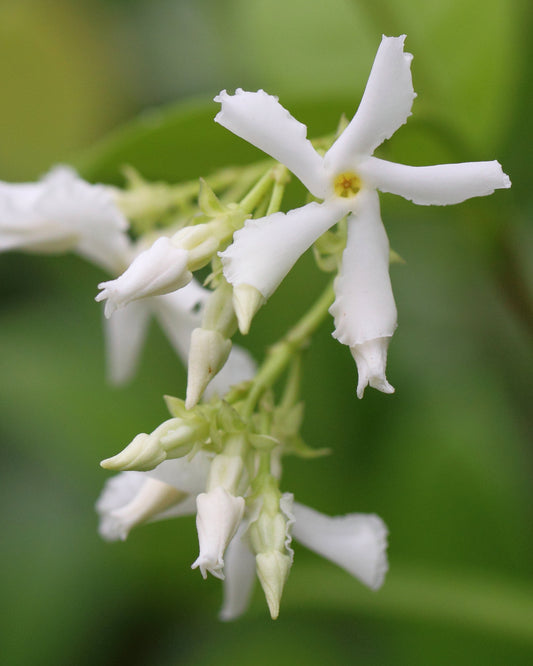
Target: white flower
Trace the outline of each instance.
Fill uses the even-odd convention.
[[[74,171],[65,167],[56,167],[39,182],[18,184],[0,183],[0,251],[19,250],[44,254],[69,251],[74,251],[108,271],[114,271],[117,266],[122,267],[128,248],[129,241],[126,232],[128,225],[126,219],[115,204],[113,189],[102,185],[92,185],[80,179]]]
[[[209,571],[213,576],[223,579],[224,555],[227,546],[235,534],[242,520],[245,506],[245,501],[243,497],[237,497],[230,494],[223,486],[218,486],[206,493],[202,493],[197,496],[197,527],[200,550],[197,560],[192,564],[192,568],[199,568],[204,579]]]
[[[341,269],[335,285],[336,299],[330,310],[335,320],[334,337],[350,347],[359,369],[358,396],[362,397],[366,384],[385,392],[393,391],[385,376],[387,346],[396,328],[397,314],[388,273],[389,243],[381,220],[377,190],[394,193],[421,205],[458,203],[472,197],[488,195],[496,189],[510,187],[510,181],[496,161],[417,167],[401,165],[372,157],[373,151],[407,121],[415,95],[410,72],[411,54],[403,52],[404,37],[382,38],[359,109],[348,126],[322,158],[306,137],[307,127],[293,118],[274,98],[263,91],[247,92],[240,89],[232,96],[223,91],[214,99],[223,106],[214,120],[286,165],[322,203],[311,203],[296,210],[247,221],[244,228],[235,233],[233,244],[221,253],[226,279],[238,290],[256,290],[255,310],[272,294],[299,257],[329,228],[348,213],[348,236]],[[255,308],[247,308],[239,323],[241,330],[246,331]]]
[[[204,488],[207,480],[209,460],[205,453],[198,453],[189,464],[185,458],[166,461],[150,472],[123,472],[111,478],[106,484],[96,506],[100,519],[99,532],[107,540],[125,539],[132,527],[140,524],[195,513],[196,497]],[[387,569],[387,529],[381,518],[372,514],[349,514],[345,516],[330,517],[293,501],[291,495],[287,493],[282,496],[280,507],[288,517],[285,547],[292,560],[291,536],[305,546],[340,566],[371,589],[376,590],[382,585]],[[209,572],[224,580],[224,600],[220,615],[221,620],[234,620],[246,610],[251,596],[256,574],[256,558],[250,547],[247,531],[256,515],[242,521],[241,502],[219,487],[207,502],[207,508],[202,505],[207,494],[203,493],[198,497],[202,523],[199,527],[200,555],[193,566],[199,566],[204,576]],[[154,479],[166,489],[151,484]],[[187,495],[174,495],[175,489]],[[158,505],[162,498],[169,503]],[[228,535],[235,534],[228,544]]]
[[[205,487],[209,466],[209,458],[201,451],[190,461],[185,458],[164,461],[155,469],[148,472],[138,472],[130,471],[119,473],[107,481],[96,504],[96,509],[99,516],[99,534],[108,541],[125,540],[133,527],[148,522],[152,522],[172,517],[194,514],[196,509],[196,495]]]
[[[109,318],[116,310],[135,300],[165,294],[181,288],[191,281],[192,275],[187,268],[188,260],[188,252],[175,246],[169,238],[162,236],[156,240],[150,248],[137,255],[126,271],[116,279],[100,283],[98,286],[102,291],[95,297],[96,301],[106,300],[105,309],[105,316]]]
[[[387,546],[387,529],[384,523],[376,514],[350,514],[343,516],[330,517],[293,501],[291,493],[284,493],[279,505],[290,518],[287,524],[287,534],[286,547],[292,557],[291,534],[296,541],[343,568],[365,585],[374,590],[382,586],[388,567],[386,552]],[[249,546],[246,531],[248,526],[244,524],[226,549],[225,565],[224,600],[220,615],[221,620],[234,620],[247,609],[253,587],[255,558]]]

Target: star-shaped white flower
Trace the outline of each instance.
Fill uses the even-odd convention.
[[[221,254],[226,278],[234,287],[237,313],[241,313],[240,329],[246,331],[253,313],[275,290],[297,260],[326,230],[348,214],[348,238],[335,288],[336,298],[330,310],[335,322],[334,338],[349,346],[357,364],[359,377],[357,393],[360,398],[368,384],[384,392],[394,392],[385,375],[387,348],[397,324],[397,313],[389,276],[389,242],[381,220],[377,190],[394,193],[421,205],[442,205],[458,203],[472,197],[488,195],[496,189],[510,187],[510,181],[496,161],[417,167],[401,165],[373,157],[373,151],[407,121],[415,95],[410,70],[412,55],[403,52],[404,37],[384,37],[378,50],[361,103],[351,122],[323,157],[318,154],[306,136],[308,129],[279,104],[277,98],[262,91],[248,92],[238,89],[233,97],[223,90],[215,99],[223,107],[214,120],[256,146],[289,168],[321,203],[314,202],[295,210],[248,221],[234,236],[233,243]]]

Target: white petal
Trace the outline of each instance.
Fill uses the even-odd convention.
[[[236,497],[230,494],[223,488],[219,486],[206,493],[202,493],[197,496],[197,525],[200,553],[192,568],[200,568],[203,579],[207,577],[208,572],[219,579],[224,579],[224,553],[227,546],[235,534],[243,516],[245,504],[243,497]]]
[[[358,377],[357,395],[360,399],[363,397],[365,388],[369,385],[374,388],[382,392],[389,394],[394,393],[394,389],[387,380],[386,375],[387,351],[390,340],[390,337],[380,337],[349,348],[357,365]]]
[[[372,589],[378,589],[382,584],[388,567],[386,554],[387,542],[387,528],[378,516],[371,514],[349,514],[345,516],[329,517],[296,502],[293,507],[295,522],[293,529],[293,537],[310,549],[340,566]]]
[[[247,524],[242,522],[226,550],[224,568],[223,604],[218,617],[224,621],[231,621],[240,616],[248,607],[255,580],[255,558],[243,536],[247,528]]]
[[[128,224],[126,219],[115,203],[112,188],[101,185],[93,185],[83,181],[71,168],[59,167],[51,171],[42,181],[45,188],[43,194],[35,204],[34,209],[45,220],[62,223],[77,231],[78,239],[74,249],[87,259],[112,273],[119,272],[129,257],[130,249],[130,241],[126,234]]]
[[[187,458],[181,458],[163,461],[156,468],[145,473],[149,477],[153,478],[172,486],[178,490],[191,494],[195,496],[205,489],[208,474],[211,460],[209,456],[204,452],[200,451],[190,460]]]
[[[270,297],[297,260],[312,244],[321,235],[347,213],[350,205],[340,198],[320,204],[314,202],[285,213],[280,212],[263,218],[248,220],[243,228],[234,233],[233,244],[221,253],[226,279],[233,285],[247,284],[255,288],[266,298]]]
[[[187,268],[188,258],[188,251],[176,247],[167,237],[159,237],[149,249],[139,254],[133,261],[127,270],[117,279],[101,283],[97,286],[102,290],[96,297],[97,302],[107,299],[105,313],[108,318],[117,309],[126,305],[130,302],[137,299],[164,294],[176,290],[190,282],[192,277]]]
[[[278,98],[270,95],[261,90],[253,93],[237,89],[235,95],[230,95],[224,90],[214,99],[222,105],[221,111],[215,116],[215,121],[268,154],[283,164],[298,177],[311,193],[320,198],[325,196],[327,185],[324,176],[321,158],[306,137],[307,127],[298,121],[278,102]]]
[[[125,472],[115,476],[107,482],[97,503],[96,508],[100,518],[99,533],[106,540],[125,540],[133,527],[143,523],[162,519],[175,515],[184,515],[191,510],[191,503],[188,497],[184,502],[184,495],[171,486],[151,478],[140,472]]]
[[[403,125],[411,114],[412,103],[416,95],[413,89],[410,67],[413,55],[403,52],[405,35],[398,37],[383,37],[374,62],[359,108],[348,126],[326,154],[324,162],[328,169],[337,172],[354,166],[354,158],[363,155],[370,155],[385,140],[391,137],[398,128]]]
[[[474,162],[417,167],[394,163],[374,158],[368,158],[358,165],[358,173],[364,181],[382,191],[397,194],[417,204],[426,205],[442,205],[458,203],[470,198],[492,194],[495,189],[508,188],[512,185],[509,178],[502,170],[502,166],[496,161]]]
[[[140,302],[133,302],[124,308],[114,313],[113,317],[104,320],[107,361],[107,371],[110,382],[116,385],[122,384],[130,380],[136,371],[141,349],[145,340],[151,313],[148,303]]]
[[[212,380],[204,393],[204,398],[207,399],[214,395],[222,396],[227,393],[230,387],[241,382],[251,380],[254,376],[257,369],[257,365],[252,356],[247,350],[237,345],[233,345],[228,360],[222,369]]]
[[[186,366],[187,363],[192,331],[201,324],[201,311],[190,304],[195,302],[188,290],[188,284],[185,288],[169,294],[149,299],[149,303],[158,321],[178,356]],[[198,308],[202,307],[201,302],[197,299]]]
[[[342,343],[351,347],[374,339],[392,336],[396,327],[397,312],[393,297],[389,274],[389,242],[380,217],[379,201],[376,191],[365,191],[358,194],[359,209],[348,218],[348,235],[347,244],[343,254],[341,270],[335,284],[336,300],[329,310],[335,319],[336,330],[332,335]]]

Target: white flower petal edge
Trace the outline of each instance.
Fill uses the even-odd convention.
[[[243,228],[234,233],[233,243],[223,252],[218,254],[222,259],[226,279],[234,286],[245,284],[256,288],[265,298],[269,298],[300,256],[311,246],[314,241],[348,212],[350,205],[344,200],[338,199],[319,204],[314,202],[285,213],[280,212],[263,218],[248,220]]]
[[[487,161],[415,167],[390,162],[373,157],[369,157],[358,164],[358,172],[364,181],[382,191],[399,195],[419,205],[445,205],[459,203],[474,197],[490,195],[497,189],[506,189],[511,187],[511,181],[497,161]]]
[[[249,604],[255,581],[256,564],[255,557],[247,543],[245,534],[248,527],[248,521],[242,521],[235,535],[229,544],[225,555],[224,572],[223,603],[218,617],[224,621],[232,621],[244,613]]]
[[[413,101],[416,96],[413,87],[410,68],[413,55],[402,52],[406,35],[398,37],[383,37],[375,58],[362,100],[357,111],[349,125],[325,155],[324,162],[327,169],[337,172],[351,167],[355,155],[369,155],[385,140],[391,137],[398,128],[405,123],[410,115]]]
[[[226,363],[222,369],[209,384],[203,395],[206,400],[215,395],[223,396],[228,390],[228,388],[241,382],[251,380],[255,375],[257,369],[257,365],[251,354],[245,349],[237,345],[233,345],[230,354]]]
[[[238,136],[246,140],[289,168],[315,196],[323,199],[326,193],[322,171],[322,159],[306,137],[307,129],[305,125],[298,121],[278,102],[278,98],[268,94],[261,90],[254,92],[243,91],[240,87],[232,97],[224,89],[213,101],[221,103],[221,110],[214,120]]]
[[[388,566],[386,554],[387,542],[387,528],[378,516],[371,514],[349,514],[345,516],[329,517],[298,503],[294,503],[293,510],[295,521],[293,528],[293,537],[310,549],[346,570],[370,588],[376,590],[382,585]]]
[[[150,248],[137,255],[126,271],[116,279],[101,283],[97,286],[102,290],[95,298],[96,301],[106,300],[105,313],[106,317],[110,317],[115,310],[126,305],[136,299],[160,295],[180,288],[191,282],[192,276],[187,267],[188,261],[188,252],[175,246],[168,237],[159,237]]]

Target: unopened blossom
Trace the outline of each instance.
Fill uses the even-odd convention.
[[[234,286],[235,306],[241,331],[246,332],[254,313],[272,294],[297,260],[324,232],[348,214],[348,234],[340,271],[335,284],[335,301],[330,310],[335,322],[334,338],[349,346],[357,364],[359,377],[357,392],[361,398],[367,384],[389,394],[394,390],[385,378],[387,348],[397,324],[397,313],[389,276],[389,242],[381,220],[377,190],[397,194],[420,205],[442,205],[459,203],[469,198],[491,194],[495,189],[511,187],[510,181],[497,161],[479,162],[420,167],[405,166],[373,157],[374,150],[408,120],[415,95],[410,70],[412,55],[403,51],[404,37],[383,37],[361,102],[354,118],[322,158],[306,137],[307,128],[291,116],[276,98],[262,91],[248,92],[238,89],[234,96],[223,91],[214,99],[222,105],[215,121],[261,149],[291,170],[321,203],[314,202],[286,213],[279,212],[263,218],[250,220],[234,236],[234,241],[221,255],[227,280]]]
[[[113,188],[102,185],[92,185],[81,179],[71,168],[57,167],[36,183],[0,183],[0,251],[19,250],[44,254],[71,251],[76,252],[108,271],[113,271],[118,263],[122,268],[129,241],[126,232],[129,223],[115,204]]]
[[[191,281],[192,275],[187,268],[188,258],[188,252],[172,244],[169,238],[163,236],[157,239],[149,249],[139,254],[124,273],[114,280],[103,282],[97,286],[102,290],[96,297],[96,301],[106,301],[105,308],[105,317],[110,317],[115,310],[124,306],[134,300],[168,293],[183,287]]]
[[[209,461],[206,454],[199,453],[189,464],[186,459],[166,461],[150,472],[122,472],[108,481],[97,503],[101,535],[108,540],[124,539],[132,527],[148,522],[195,513],[197,496],[205,489]],[[282,496],[283,508],[290,515],[285,536],[285,544],[291,554],[291,538],[342,567],[366,586],[376,591],[382,584],[387,570],[387,528],[378,516],[371,514],[351,514],[344,516],[330,517],[293,501],[292,495],[287,493]],[[251,548],[248,530],[254,517],[246,516],[237,526],[235,534],[228,545],[224,543],[239,517],[240,509],[232,506],[224,530],[220,529],[220,543],[212,536],[195,564],[203,566],[205,575],[212,568],[211,573],[224,578],[224,600],[220,615],[221,620],[233,620],[242,614],[248,606],[253,589],[256,572],[256,557]],[[142,506],[138,500],[149,481],[155,479],[168,485],[170,491],[176,489],[186,494],[185,499],[181,499],[168,508],[152,511],[153,506]],[[215,511],[222,508],[220,501]]]
[[[228,544],[235,534],[243,517],[245,506],[245,498],[232,495],[224,487],[218,486],[206,493],[202,493],[197,496],[197,516],[196,520],[200,551],[199,555],[191,568],[199,568],[203,578],[207,577],[208,572],[214,576],[223,580],[224,554]]]

